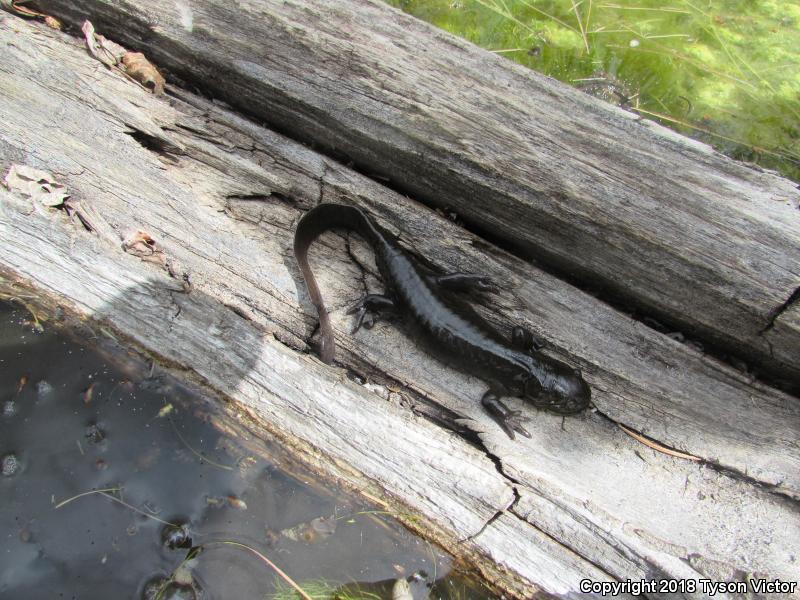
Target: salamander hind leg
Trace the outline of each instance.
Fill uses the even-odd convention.
[[[372,313],[378,313],[382,311],[394,311],[396,307],[394,301],[387,296],[378,294],[367,294],[354,305],[347,310],[347,314],[356,314],[356,322],[351,332],[352,335],[357,332],[362,326],[366,329],[371,329],[374,324],[375,320]]]
[[[457,272],[455,273],[440,275],[431,277],[433,283],[438,286],[448,291],[463,292],[475,291],[486,292],[496,292],[497,288],[488,276],[469,273]]]
[[[515,431],[524,436],[530,438],[531,436],[521,423],[528,419],[521,415],[521,411],[512,410],[505,406],[500,400],[500,396],[490,388],[484,395],[481,402],[484,407],[490,415],[501,427],[511,439],[515,439]]]

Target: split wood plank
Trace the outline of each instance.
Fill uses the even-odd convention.
[[[28,163],[61,176],[98,228],[92,235],[58,212],[38,210],[7,193],[0,202],[0,238],[10,250],[1,258],[4,268],[132,339],[147,350],[194,372],[204,381],[253,411],[271,429],[331,461],[331,469],[350,468],[438,524],[442,540],[472,539],[451,549],[458,555],[494,556],[499,565],[489,577],[507,577],[512,589],[574,590],[579,576],[711,576],[726,569],[788,578],[797,552],[797,434],[798,410],[792,398],[750,382],[734,371],[657,334],[368,179],[231,112],[185,93],[171,106],[92,62],[78,46],[16,20],[4,19],[8,56],[0,68],[0,158],[4,172],[10,162]],[[601,413],[566,420],[534,412],[533,439],[510,442],[478,406],[480,383],[448,370],[422,353],[396,328],[382,325],[351,338],[342,308],[375,282],[369,275],[369,251],[355,239],[326,236],[312,258],[334,315],[342,365],[403,384],[411,402],[429,401],[465,418],[500,467],[487,466],[487,456],[450,433],[359,390],[340,373],[288,348],[302,348],[315,323],[290,252],[293,226],[301,212],[318,201],[340,201],[358,201],[445,270],[481,270],[507,285],[507,291],[493,299],[487,316],[498,324],[525,323],[552,340],[552,352],[585,368],[600,411],[633,428],[700,456],[711,464],[697,464],[657,454],[624,435]],[[130,229],[146,230],[166,252],[177,279],[122,252],[120,242]],[[431,457],[421,458],[395,446],[399,438],[420,439],[405,429],[419,427]],[[564,566],[569,585],[550,568],[537,572],[541,561]],[[512,487],[521,497],[500,519],[490,518],[507,507]],[[254,343],[266,331],[287,345],[267,340],[268,352]],[[193,290],[185,295],[180,274],[187,273]],[[520,544],[498,543],[509,538],[510,522]],[[446,499],[458,486],[467,486],[463,497]],[[348,256],[347,248],[367,269],[366,276]],[[742,473],[718,473],[713,464]],[[359,416],[377,425],[371,433]],[[315,396],[302,386],[310,377]],[[159,143],[173,152],[154,153]],[[471,467],[448,464],[462,459]],[[148,135],[148,149],[138,141]]]
[[[800,195],[795,184],[768,172],[737,163],[698,143],[465,42],[374,0],[244,0],[234,3],[211,0],[166,4],[157,0],[51,0],[49,10],[77,25],[87,18],[116,39],[144,51],[176,76],[299,139],[352,159],[365,171],[390,179],[393,186],[434,207],[450,209],[475,228],[542,262],[581,287],[589,286],[757,365],[795,390],[800,388],[800,329],[772,327],[774,314],[800,290]]]

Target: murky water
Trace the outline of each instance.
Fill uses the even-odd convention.
[[[299,597],[265,560],[269,560],[315,598],[390,598],[401,589],[398,580],[409,579],[412,598],[489,598],[486,591],[450,573],[453,560],[433,546],[412,535],[387,516],[324,488],[308,473],[280,471],[274,462],[254,454],[209,424],[210,404],[133,356],[107,356],[52,331],[36,332],[27,310],[0,303],[0,459],[0,599],[79,598],[162,598],[252,599]]]

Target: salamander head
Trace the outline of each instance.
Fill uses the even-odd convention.
[[[551,392],[556,398],[555,405],[549,409],[560,414],[573,414],[581,411],[588,407],[591,396],[591,391],[588,385],[582,377],[580,371],[576,369],[568,374],[557,378]]]
[[[559,414],[573,414],[581,411],[588,407],[591,396],[591,391],[588,385],[582,377],[580,370],[572,368],[562,363],[554,361],[545,368],[544,376],[532,377],[525,383],[525,398],[537,407]]]

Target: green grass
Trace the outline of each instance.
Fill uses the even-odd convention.
[[[761,0],[387,0],[391,4],[485,48],[538,71],[625,105],[628,109],[709,143],[731,156],[773,169],[800,181],[800,1]]]
[[[304,591],[314,600],[384,600],[385,596],[362,588],[356,583],[343,586],[324,580],[310,580],[299,583]],[[299,594],[293,589],[280,580],[276,580],[276,589],[274,593],[267,596],[266,600],[300,600]]]

